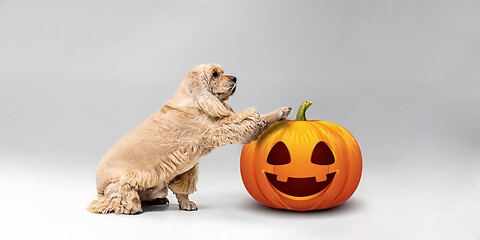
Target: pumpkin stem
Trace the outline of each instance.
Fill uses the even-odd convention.
[[[305,113],[308,108],[314,103],[310,101],[306,101],[302,103],[302,104],[299,108],[297,112],[296,119],[296,121],[306,121],[306,118]]]

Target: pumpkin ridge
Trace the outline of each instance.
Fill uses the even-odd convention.
[[[349,157],[348,159],[350,160],[349,163],[351,163],[351,157],[353,155],[351,150],[350,147],[358,147],[358,148],[360,160],[361,163],[361,152],[360,147],[358,143],[352,134],[347,130],[341,126],[339,125],[335,125],[342,130],[342,133],[353,139],[353,140],[352,144],[348,144],[345,137],[342,137],[342,142],[343,140],[346,144],[347,148],[347,154]],[[353,166],[352,164],[348,164],[348,166],[347,170],[349,174],[347,179],[342,190],[346,188],[349,184],[346,183],[353,181],[351,180],[356,180],[351,178],[350,174],[352,171]],[[347,200],[354,194],[359,185],[361,177],[361,171],[362,167],[360,164],[360,175],[355,187],[355,188],[344,201],[340,202],[340,204]],[[336,199],[335,202],[331,202],[334,203],[339,199]],[[339,205],[339,204],[335,204],[335,206]],[[354,144],[356,145],[351,145]]]
[[[280,134],[277,134],[274,138],[273,144],[271,145],[273,146],[277,143],[283,139],[288,132],[284,128],[292,127],[294,122],[292,121],[293,122],[288,122],[284,124],[280,125],[280,123],[278,127],[279,129],[281,126],[283,131],[280,131]],[[281,205],[285,208],[289,208],[287,204],[282,200],[282,198],[277,192],[277,198],[279,202],[280,200]],[[264,172],[264,177],[265,175],[265,170]],[[277,130],[276,128],[275,130]],[[271,147],[270,148],[271,150]],[[288,147],[287,148],[288,150]],[[268,157],[268,154],[267,155]]]
[[[349,177],[347,177],[344,184],[339,192],[332,201],[328,202],[326,205],[328,206],[337,201],[344,192],[345,189],[349,182]],[[346,154],[346,159],[350,160],[350,156],[349,145],[342,136],[340,139],[346,147],[348,151],[346,151],[345,156]],[[351,170],[350,168],[350,164],[348,164],[346,165],[345,174],[347,176],[349,176]]]
[[[336,135],[341,135],[339,138],[343,143],[345,147],[346,145],[347,151],[345,151],[346,159],[350,159],[350,155],[351,155],[349,147],[350,146],[346,141],[344,135],[345,132],[349,132],[347,130],[337,124],[329,123],[328,129],[331,131],[330,126],[334,126],[342,130],[342,134],[338,134],[338,130],[332,133]],[[350,177],[347,177],[339,193],[335,196],[336,197],[325,205],[328,206],[336,202],[344,192],[344,191],[350,180]],[[351,168],[350,164],[347,164],[346,167],[345,172],[346,176],[350,176]]]
[[[324,123],[321,121],[308,121],[308,122],[312,128],[316,130],[318,134],[319,135],[323,137],[321,138],[327,138],[329,143],[331,140],[322,130],[324,129],[318,129],[320,128],[316,125],[321,125]],[[323,204],[326,194],[324,194],[321,200],[318,204],[315,205],[315,208],[317,208],[321,205],[325,206],[329,206],[324,204]],[[331,172],[331,167],[329,164],[328,168],[328,172]],[[328,143],[324,141],[325,145],[326,143],[328,147],[331,148]],[[336,157],[335,154],[332,150],[333,155],[334,153],[334,158],[337,159],[337,155]],[[329,128],[328,130],[330,130]]]
[[[254,151],[252,155],[253,156],[252,169],[257,169],[255,168],[256,163],[256,159],[257,149],[256,142],[253,149],[253,151]],[[264,191],[258,191],[264,199],[265,200],[272,206],[273,206],[277,205],[269,199],[263,192]],[[254,180],[255,186],[256,184],[257,189],[262,189],[260,185],[258,180],[259,180],[256,175],[257,174],[253,174]],[[282,204],[284,204],[283,201]],[[286,205],[282,206],[285,207],[285,206]]]

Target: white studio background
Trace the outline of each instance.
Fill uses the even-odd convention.
[[[476,227],[480,221],[480,126],[480,1],[372,1],[88,1],[44,1],[0,0],[0,140],[1,234],[8,239],[22,239],[36,237],[104,239],[130,237],[221,238],[297,238],[302,237],[336,239],[427,239],[479,239],[480,232]],[[238,77],[238,90],[229,101],[237,112],[253,106],[263,113],[283,106],[290,106],[295,110],[306,99],[314,102],[307,113],[307,118],[334,122],[347,128],[357,139],[362,150],[364,165],[362,180],[356,194],[342,206],[326,211],[299,213],[273,210],[257,204],[243,188],[239,172],[240,145],[219,148],[201,160],[199,191],[190,197],[199,205],[199,212],[179,212],[172,194],[169,207],[148,208],[145,213],[135,216],[96,215],[86,212],[85,208],[95,197],[94,171],[100,158],[116,140],[163,106],[192,67],[201,63],[216,63],[222,65],[227,73]]]

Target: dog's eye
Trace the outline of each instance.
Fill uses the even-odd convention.
[[[317,143],[312,153],[311,160],[312,163],[319,165],[329,165],[334,163],[335,162],[335,158],[332,152],[328,146],[323,142],[322,141]]]
[[[214,77],[218,77],[219,75],[217,71],[213,71],[212,76]]]
[[[282,165],[290,163],[291,159],[290,160],[290,155],[288,149],[284,143],[280,141],[275,144],[275,145],[270,151],[267,158],[267,162],[272,165]]]

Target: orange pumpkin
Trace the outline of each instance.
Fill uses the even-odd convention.
[[[302,211],[331,208],[343,203],[353,194],[357,187],[361,178],[362,164],[360,148],[352,135],[344,128],[333,123],[320,121],[306,121],[305,116],[305,111],[312,103],[306,100],[298,110],[296,122],[288,120],[275,123],[262,133],[256,141],[244,145],[241,156],[241,174],[244,185],[251,196],[262,204],[274,208]]]

